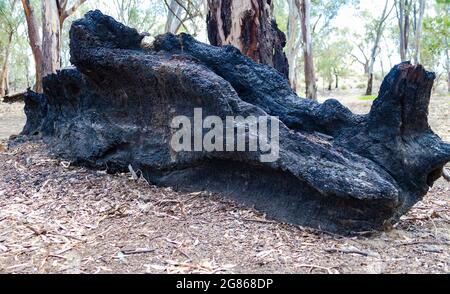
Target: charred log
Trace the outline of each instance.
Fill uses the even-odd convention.
[[[70,33],[71,61],[77,68],[63,70],[44,78],[44,95],[29,92],[25,101],[28,120],[23,135],[41,135],[54,155],[76,163],[97,168],[108,168],[110,172],[128,171],[129,165],[138,170],[152,183],[189,191],[205,190],[218,193],[256,207],[274,219],[340,233],[380,229],[395,222],[426,194],[435,180],[442,175],[442,169],[450,159],[450,146],[433,133],[427,122],[429,99],[435,75],[418,66],[405,63],[395,66],[384,80],[378,97],[368,115],[356,115],[335,100],[329,100],[322,104],[298,97],[290,87],[287,80],[271,67],[254,62],[232,46],[216,47],[200,43],[187,34],[158,36],[150,48],[141,48],[142,35],[98,11],[94,11],[72,24]],[[272,162],[261,161],[262,151],[231,152],[215,151],[175,152],[169,143],[174,132],[170,125],[173,118],[182,115],[191,119],[195,117],[195,108],[201,108],[204,116],[214,115],[224,120],[230,116],[278,117],[279,131],[279,159]]]
[[[444,180],[445,179],[448,181],[450,181],[450,171],[446,168],[444,168],[443,173]]]
[[[23,102],[25,97],[26,92],[20,92],[18,93],[10,94],[3,97],[3,102],[6,103],[12,103]]]

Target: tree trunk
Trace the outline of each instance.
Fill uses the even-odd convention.
[[[41,4],[42,14],[42,39],[39,33],[40,28],[30,0],[22,0],[25,15],[27,24],[29,41],[32,51],[35,64],[35,73],[36,83],[34,88],[37,93],[42,92],[42,79],[45,75],[56,72],[60,67],[61,63],[60,53],[61,41],[61,32],[64,21],[76,11],[86,0],[76,0],[71,7],[67,9],[68,0],[42,0]]]
[[[306,92],[306,97],[313,100],[317,100],[317,89],[312,48],[312,40],[310,22],[310,8],[311,4],[310,0],[296,0],[296,4],[299,11],[300,17],[302,36],[303,43],[304,63],[304,69]]]
[[[25,15],[27,23],[28,33],[30,46],[33,54],[35,66],[35,84],[34,88],[36,92],[41,93],[42,91],[42,79],[43,75],[42,66],[43,62],[42,61],[42,43],[41,38],[39,34],[39,28],[36,17],[33,10],[31,5],[30,0],[22,0]]]
[[[299,20],[298,10],[296,9],[295,0],[288,0],[289,7],[288,26],[287,31],[288,29],[288,38],[286,46],[286,55],[288,60],[289,68],[289,81],[291,86],[294,91],[297,91],[297,59],[299,50],[301,43],[301,39],[297,38],[298,32],[298,18]]]
[[[402,62],[407,60],[408,44],[409,38],[410,18],[411,0],[396,0],[395,3],[396,8],[399,27],[400,36],[399,40],[400,46],[400,55]]]
[[[367,61],[364,65],[364,72],[367,76],[369,73],[369,62]]]
[[[446,61],[447,79],[447,90],[449,94],[450,92],[450,60],[448,44],[448,39],[446,38],[445,40],[447,45],[446,52]]]
[[[6,68],[5,83],[5,95],[9,95],[11,91],[10,90],[10,85],[11,87],[10,80],[10,75],[9,66],[10,68],[9,63]]]
[[[410,11],[411,1],[405,0],[406,5],[405,8],[404,31],[403,29],[404,35],[404,43],[405,61],[407,58],[408,51],[409,45],[409,41],[410,21]]]
[[[8,35],[8,39],[7,44],[5,49],[5,53],[4,60],[1,73],[0,76],[0,97],[4,97],[7,93],[8,85],[8,79],[7,81],[9,66],[9,59],[12,43],[13,36],[14,32],[12,30]]]
[[[165,26],[165,32],[169,32],[175,34],[177,33],[179,28],[180,28],[181,23],[180,19],[181,17],[181,13],[182,9],[180,5],[178,5],[177,0],[171,0],[167,7],[168,11],[168,14]]]
[[[42,48],[43,62],[43,76],[45,76],[52,73],[56,73],[56,70],[60,68],[61,64],[60,55],[60,39],[61,27],[59,11],[57,1],[53,0],[43,0],[42,2],[43,22],[42,26],[43,30],[42,36],[43,36]]]
[[[339,77],[336,73],[335,76],[335,83],[336,81],[335,85],[335,89],[338,89],[339,87]]]
[[[447,90],[449,94],[450,92],[450,69],[447,69]]]
[[[232,45],[239,49],[243,54],[249,57],[254,61],[274,67],[288,80],[289,68],[288,62],[283,50],[286,44],[286,38],[283,32],[281,32],[272,16],[273,9],[271,0],[208,0],[208,12],[207,21],[208,37],[211,44],[215,46]]]
[[[367,96],[372,95],[373,91],[373,73],[369,74],[369,75],[367,87],[366,93],[365,95]]]
[[[384,31],[384,24],[390,13],[387,9],[388,9],[388,6],[389,0],[386,0],[384,8],[381,16],[378,20],[375,32],[375,39],[373,45],[369,62],[368,75],[368,82],[366,91],[366,95],[372,95],[373,87],[373,85],[374,67],[377,55],[378,55],[379,45],[383,31]]]
[[[415,54],[414,58],[415,64],[419,64],[421,59],[420,53],[421,45],[420,47],[421,42],[422,32],[423,20],[425,8],[425,0],[419,0],[419,16],[416,24],[415,35]]]
[[[30,88],[31,84],[30,86],[30,74],[28,68],[29,70],[29,60],[27,57],[24,62],[25,62],[25,69],[26,67],[25,74],[27,86],[27,88]]]

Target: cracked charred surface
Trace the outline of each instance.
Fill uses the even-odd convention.
[[[44,95],[29,92],[25,100],[27,120],[23,135],[41,135],[54,155],[84,165],[97,168],[108,168],[110,172],[125,171],[131,165],[153,183],[188,191],[206,190],[232,198],[265,212],[273,219],[340,233],[347,233],[380,229],[395,222],[425,195],[435,180],[442,175],[442,168],[450,159],[450,145],[445,143],[430,129],[427,119],[431,89],[435,76],[421,67],[404,63],[394,67],[385,79],[377,99],[368,115],[355,115],[336,100],[329,100],[323,104],[300,98],[292,91],[288,83],[275,69],[253,62],[232,46],[216,47],[200,43],[187,34],[158,36],[151,47],[141,47],[142,35],[98,11],[91,11],[82,19],[73,23],[70,33],[71,59],[76,68],[65,69],[44,78]],[[228,116],[278,116],[280,123],[280,159],[272,163],[259,162],[260,152],[174,152],[169,145],[173,132],[169,125],[174,116],[194,117],[194,108],[202,108],[204,116],[215,115],[224,119]]]

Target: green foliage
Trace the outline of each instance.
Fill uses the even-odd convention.
[[[369,58],[373,46],[373,42],[379,11],[359,11],[359,0],[311,0],[311,25],[314,29],[313,34],[313,48],[317,75],[328,82],[332,82],[336,76],[345,77],[352,66],[351,55],[359,55],[355,57],[364,61],[361,51]],[[65,21],[61,34],[62,50],[61,54],[63,67],[69,65],[69,38],[68,34],[72,21],[80,17],[89,10],[98,9],[143,32],[147,32],[152,36],[163,33],[168,10],[164,1],[160,0],[87,0],[70,18]],[[4,60],[5,52],[8,41],[9,32],[14,32],[10,58],[9,76],[11,87],[18,90],[22,90],[33,84],[34,71],[31,51],[28,43],[27,28],[23,13],[22,5],[20,0],[15,1],[15,9],[10,9],[14,0],[0,0],[0,70]],[[424,21],[423,38],[421,44],[421,62],[428,68],[440,72],[447,66],[446,55],[449,47],[448,43],[450,38],[450,0],[428,0]],[[203,7],[204,0],[182,0],[187,5],[193,5],[196,16],[191,21],[187,14],[182,14],[189,33],[196,35],[202,41],[206,41],[205,18]],[[345,5],[352,5],[354,10],[359,13],[354,25],[364,26],[365,30],[361,35],[355,35],[351,33],[359,30],[352,30],[348,32],[340,31],[333,26],[333,21]],[[391,41],[398,42],[399,32],[394,10],[387,25],[384,37],[390,39],[389,43],[383,38],[376,54],[383,54],[385,58],[387,50],[391,53],[394,63],[398,58],[398,46]],[[280,29],[286,33],[288,28],[289,4],[288,0],[273,0],[274,8],[274,15]],[[37,19],[38,24],[41,24],[41,0],[31,0]],[[302,71],[302,54],[297,54],[295,58],[299,75]],[[293,43],[298,44],[300,38],[300,27]],[[365,88],[367,84],[361,83],[358,88]],[[69,0],[69,8],[76,0]],[[180,32],[187,30],[181,26]],[[410,37],[410,47],[414,40]]]
[[[0,0],[0,22],[1,34],[8,34],[12,31],[15,31],[23,19],[23,13],[20,5],[20,1],[16,0]]]
[[[317,23],[314,34],[318,36],[322,36],[330,33],[331,28],[330,24],[333,19],[335,19],[339,11],[344,5],[351,4],[356,7],[359,3],[359,0],[311,0],[311,16],[313,20],[313,24]]]
[[[274,16],[277,22],[278,26],[279,29],[287,34],[288,26],[288,9],[289,9],[287,0],[275,0],[274,3]]]
[[[323,44],[323,47],[317,50],[317,60],[316,65],[318,74],[325,80],[329,83],[333,82],[335,76],[344,76],[348,74],[347,57],[353,46],[344,38],[338,40],[327,44]]]
[[[376,99],[378,97],[375,95],[369,95],[367,96],[362,96],[358,98],[358,100],[365,101],[372,101]]]
[[[432,17],[428,17],[424,18],[421,52],[421,63],[430,68],[436,69],[439,65],[442,59],[447,58],[443,56],[449,48],[450,34],[450,4],[438,4],[436,6],[436,15]]]
[[[122,16],[122,21],[127,25],[135,28],[140,31],[150,32],[154,29],[157,24],[158,20],[160,21],[164,20],[158,17],[161,16],[165,16],[166,12],[164,1],[156,0],[113,0],[118,9],[118,14]],[[118,7],[125,7],[124,11],[119,11],[122,10]]]
[[[24,33],[19,32],[18,28],[24,21],[24,15],[22,9],[21,2],[18,0],[0,0],[0,73],[1,73],[5,65],[6,52],[9,51],[9,58],[8,63],[9,67],[8,74],[10,85],[14,88],[11,90],[15,91],[15,85],[22,83],[18,80],[24,77],[25,68],[23,64],[24,59],[28,59],[26,47],[28,48],[26,41],[26,35],[24,39]],[[26,46],[24,47],[20,47],[21,44]]]

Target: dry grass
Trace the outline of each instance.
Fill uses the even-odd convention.
[[[108,175],[104,172],[89,170],[50,158],[41,142],[32,142],[10,150],[0,149],[0,272],[5,273],[331,273],[450,273],[450,184],[440,179],[424,201],[420,203],[391,230],[370,236],[342,237],[270,221],[258,212],[205,192],[186,194],[176,192],[170,189],[151,186],[143,180],[133,180],[130,174]],[[432,124],[438,127],[440,135],[449,140],[449,103],[436,100],[432,105]],[[364,112],[367,106],[359,100],[356,111]]]

